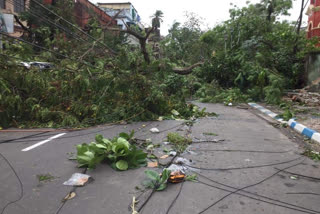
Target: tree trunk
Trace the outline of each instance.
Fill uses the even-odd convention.
[[[145,61],[149,64],[150,64],[151,60],[150,61],[150,57],[147,51],[146,44],[146,39],[139,39],[140,46],[141,48],[141,52],[143,55]]]

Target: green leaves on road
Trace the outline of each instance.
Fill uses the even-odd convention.
[[[145,173],[147,177],[147,181],[146,179],[143,183],[144,187],[151,188],[157,191],[161,191],[165,189],[167,186],[167,182],[170,176],[171,171],[167,169],[164,169],[161,175],[161,177],[156,171],[150,170],[146,170]]]
[[[129,133],[131,134],[124,133],[120,133],[118,137],[116,137],[111,140],[105,138],[101,135],[97,135],[95,138],[95,142],[91,142],[90,144],[82,143],[84,144],[77,145],[77,160],[79,164],[79,167],[86,167],[92,169],[96,167],[99,163],[105,160],[109,162],[113,168],[119,170],[123,171],[128,169],[137,168],[146,165],[146,161],[147,153],[145,153],[141,150],[137,149],[136,146],[130,144],[129,141],[133,136],[134,132]]]

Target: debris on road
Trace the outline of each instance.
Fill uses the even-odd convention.
[[[68,193],[62,201],[62,202],[66,202],[65,201],[73,199],[76,195],[76,193],[75,192],[72,192]]]
[[[176,156],[177,154],[177,152],[175,151],[170,151],[169,154],[169,156]]]
[[[181,171],[182,173],[186,173],[185,172],[187,168],[181,165],[171,164],[168,168],[168,170],[172,171],[170,172]]]
[[[79,173],[74,173],[69,180],[63,183],[63,185],[71,186],[75,186],[79,187],[83,186],[88,182],[91,177],[91,176],[85,174]]]
[[[160,133],[159,129],[155,128],[151,128],[150,131],[150,132],[155,133]]]
[[[190,164],[191,162],[192,161],[185,159],[187,158],[185,158],[180,157],[176,159],[175,162],[177,164]]]
[[[132,202],[131,208],[132,210],[132,214],[140,214],[135,210],[135,206],[139,201],[136,200],[136,199],[134,195]]]
[[[298,178],[298,176],[294,175],[290,176],[290,179],[295,180],[299,179]]]
[[[158,162],[148,162],[148,163],[147,167],[151,168],[155,168],[158,167]]]
[[[184,175],[186,174],[181,171],[174,171],[170,173],[170,178],[169,176],[168,182],[173,183],[179,183],[183,182],[186,176]]]
[[[159,158],[161,159],[165,159],[169,157],[169,155],[164,155]]]

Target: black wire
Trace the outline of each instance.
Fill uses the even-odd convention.
[[[35,134],[22,137],[8,140],[1,141],[0,144],[3,144],[18,140],[32,138],[33,136],[37,136],[48,132],[48,131],[44,132],[43,132]],[[41,137],[43,137],[42,135]]]
[[[302,207],[301,209],[293,208],[294,207],[299,207],[292,204],[291,207],[284,205],[278,204],[253,197],[244,194],[238,193],[233,193],[237,195],[238,195],[255,200],[261,202],[262,202],[273,205],[285,208],[292,210],[299,211],[304,213],[313,214],[319,214],[320,212],[318,211],[316,211],[305,208]],[[232,192],[233,191],[222,188],[209,184],[206,183],[201,181],[196,182],[199,184],[201,184],[218,189],[224,191],[228,192]],[[283,202],[276,200],[272,200],[282,204]],[[288,203],[283,203],[286,204]],[[308,211],[309,210],[311,211]]]
[[[302,19],[303,15],[303,13],[300,17],[300,14],[296,22],[294,27],[296,27],[299,20]],[[309,0],[307,0],[307,1],[304,6],[303,8],[303,12],[304,11],[306,7],[309,2]]]
[[[65,58],[72,60],[74,59],[72,59],[67,56],[51,50],[46,48],[32,43],[27,41],[20,38],[17,38],[9,35],[0,31],[0,35],[1,34],[9,38],[20,41],[21,42],[23,42],[30,45],[44,50],[50,52],[54,54],[62,57]]]
[[[287,163],[289,163],[295,161],[299,159],[301,159],[301,157],[291,160],[278,163],[269,164],[259,165],[243,167],[239,167],[223,168],[206,168],[196,167],[186,164],[182,164],[184,165],[191,168],[203,170],[213,170],[222,171],[235,170],[248,169],[255,168],[259,168],[271,166],[280,165]]]
[[[251,194],[251,195],[266,199],[272,201],[280,203],[291,206],[302,209],[306,209],[308,208],[306,208],[292,204],[271,198],[263,195],[258,195],[260,194],[250,192],[250,191],[243,190],[240,192],[243,192],[247,194]],[[230,188],[234,190],[237,190],[238,188],[222,183],[212,179],[206,176],[195,171],[191,170],[193,172],[201,177],[202,177],[212,182],[225,187]],[[224,189],[214,186],[211,186],[213,187],[224,191],[231,192],[233,192],[232,191]],[[240,193],[235,193],[235,194],[251,198],[251,197],[248,196]],[[311,211],[315,212],[320,213],[320,212],[308,209],[310,210],[308,211]],[[251,199],[255,199],[255,200],[257,199],[253,198]],[[204,184],[206,184],[205,182]]]
[[[230,196],[238,192],[248,188],[251,187],[256,186],[270,179],[284,170],[294,167],[301,164],[305,159],[302,160],[302,161],[298,163],[293,165],[280,170],[268,177],[258,182],[244,187],[236,190],[226,195],[209,206],[197,214],[201,214],[205,212],[216,205],[217,204],[221,201]]]
[[[1,214],[3,214],[6,209],[9,205],[13,204],[19,201],[23,198],[24,192],[23,186],[22,182],[17,173],[9,161],[4,155],[0,153],[0,155],[5,161],[11,169],[15,175],[15,176],[17,179],[19,183],[20,189],[20,195],[16,200],[12,201],[11,201],[5,205],[1,212]]]
[[[98,40],[92,36],[88,34],[81,29],[76,26],[67,20],[57,14],[53,11],[49,9],[42,4],[35,0],[30,0],[36,3],[38,5],[43,8],[47,11],[58,17],[62,20],[69,24],[71,26],[79,31],[88,37],[105,47],[113,54],[116,54],[116,52],[111,49],[105,44]]]
[[[291,151],[292,150],[288,151],[279,151],[281,152],[273,151],[261,151],[257,150],[259,151],[249,150],[218,150],[220,149],[215,150],[211,150],[209,149],[205,150],[193,149],[195,150],[191,149],[193,150],[188,150],[191,151],[198,152],[196,151],[205,152],[237,152],[252,153],[272,153],[270,154],[275,153],[275,154],[280,153],[287,153]]]
[[[184,183],[183,181],[180,186],[179,192],[178,193],[174,199],[171,203],[169,207],[166,212],[166,214],[169,214],[170,211],[173,206],[179,197],[182,191],[182,190]]]
[[[55,214],[59,214],[62,209],[68,200],[62,200],[62,201],[61,205],[60,205],[55,213]],[[76,189],[79,187],[75,186],[73,187],[72,188],[69,192],[68,194],[71,194],[72,192],[76,192]],[[80,173],[85,174],[86,174],[87,170],[87,168],[85,168],[85,170],[84,168],[82,172]]]
[[[181,123],[183,124],[179,124],[167,129],[163,130],[162,130],[158,133],[162,133],[173,129],[181,126],[185,125],[185,123]],[[138,138],[149,135],[149,133],[148,133],[146,134],[144,134],[136,137]]]
[[[55,23],[48,19],[48,17],[47,17],[42,14],[41,15],[35,12],[32,12],[31,8],[30,8],[24,12],[28,13],[33,16],[44,20],[46,22],[62,30],[66,33],[68,34],[77,40],[79,41],[83,40],[81,41],[88,42],[84,40],[76,34],[76,36],[70,31],[69,31],[63,26],[59,24]],[[20,4],[18,5],[23,6],[25,5],[20,2],[15,0],[8,0],[8,1],[11,5]]]
[[[146,205],[153,195],[154,191],[155,193],[155,188],[154,190],[153,188],[149,196],[148,197],[142,204],[138,209],[138,212],[141,212],[140,214],[142,214],[141,210],[142,210],[142,208]]]
[[[297,194],[300,195],[298,194],[305,195],[313,195],[320,196],[320,194],[316,193],[308,192],[300,192],[292,193],[294,192],[290,193],[285,193],[287,194],[291,194],[289,195],[293,194]]]
[[[80,61],[76,59],[73,59],[67,56],[51,50],[41,46],[34,44],[23,39],[14,37],[0,31],[0,35],[1,34],[5,36],[14,40],[18,40],[19,41],[27,44],[41,49],[49,52],[62,57],[66,59],[70,59],[68,60],[79,62],[79,63],[90,67],[96,69],[100,69],[96,67],[95,67],[84,62],[80,60]]]
[[[316,180],[320,181],[320,178],[309,176],[299,174],[290,172],[285,170],[282,172],[289,174],[294,175],[305,178],[309,179]],[[276,168],[274,168],[278,170],[280,169]]]
[[[61,137],[58,139],[64,139],[78,137],[87,135],[92,134],[93,134],[103,131],[110,130],[117,127],[119,125],[111,125],[113,126],[109,127],[97,130],[97,131],[88,132],[81,134],[70,136]],[[22,141],[18,140],[14,142],[32,142],[36,140],[34,140]],[[44,136],[41,136],[37,137],[33,138],[33,139],[38,138],[40,138]],[[70,132],[81,131],[83,130],[81,130],[75,130],[73,131]],[[45,136],[50,136],[51,134],[47,135]]]

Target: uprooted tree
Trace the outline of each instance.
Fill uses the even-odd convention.
[[[5,36],[5,48],[0,55],[0,126],[33,127],[76,127],[123,120],[145,120],[156,119],[160,116],[171,116],[172,110],[177,110],[183,118],[192,116],[193,107],[186,104],[185,99],[195,95],[204,101],[216,102],[245,101],[252,99],[278,103],[284,89],[303,86],[303,57],[305,52],[314,47],[311,40],[307,41],[303,35],[297,34],[294,24],[286,21],[280,21],[276,18],[286,14],[291,5],[291,0],[282,0],[262,1],[258,4],[249,4],[242,9],[235,7],[230,10],[230,19],[205,32],[201,29],[202,21],[196,14],[186,13],[187,21],[184,23],[174,23],[168,34],[160,43],[161,57],[157,58],[151,54],[148,40],[160,25],[163,14],[158,11],[154,16],[151,27],[143,30],[133,26],[126,26],[126,30],[115,29],[110,26],[102,26],[93,12],[85,33],[65,23],[64,18],[76,26],[71,15],[65,11],[73,6],[71,1],[58,1],[56,6],[51,8],[58,16],[44,14],[43,8],[30,8],[31,12],[43,15],[41,19],[36,19],[27,11],[17,19],[36,24],[26,26],[27,30],[21,41]],[[36,67],[27,68],[20,63],[32,61],[50,62],[54,66],[47,69]],[[127,44],[128,34],[138,39],[139,47]]]

